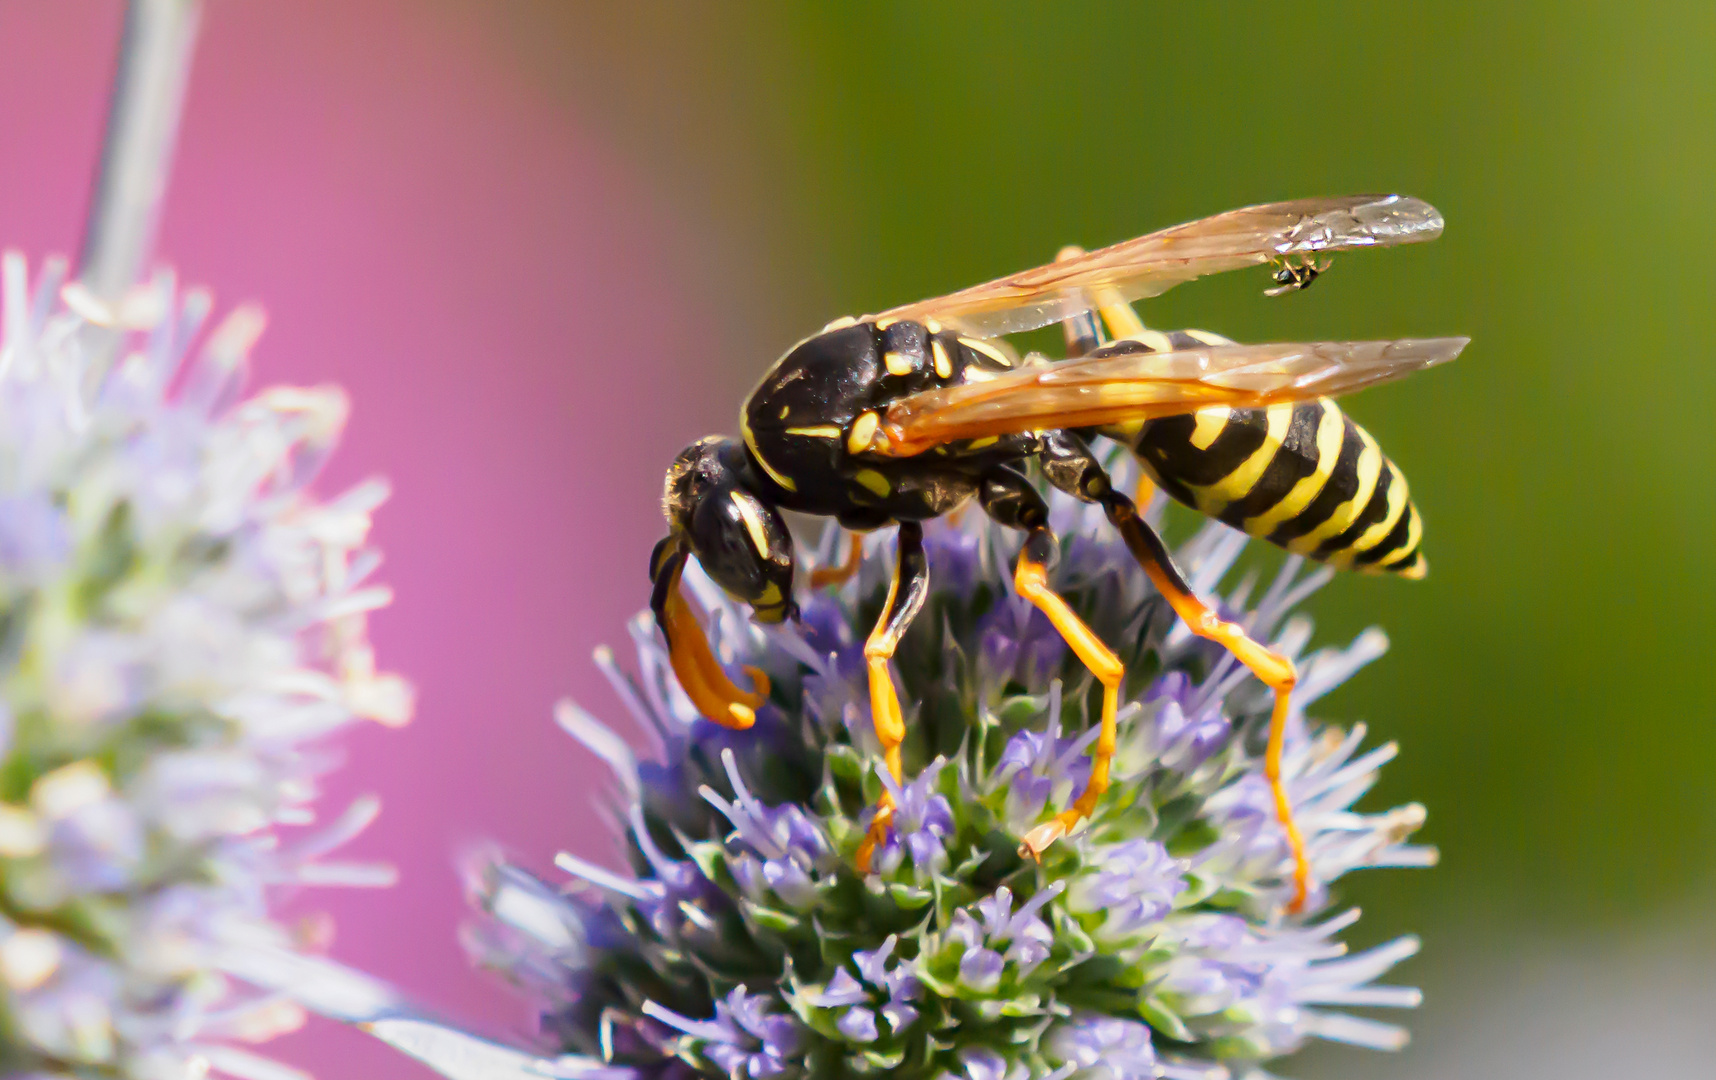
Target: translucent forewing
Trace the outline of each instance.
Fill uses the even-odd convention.
[[[1340,395],[1454,359],[1470,339],[1434,338],[1387,341],[1233,345],[1169,352],[1107,355],[1024,369],[992,379],[913,394],[891,404],[870,451],[891,456],[909,456],[943,443],[1030,431],[1110,425],[1193,411],[1208,405],[1256,407],[1279,402]]]
[[[1443,230],[1443,219],[1437,209],[1415,198],[1397,195],[1362,195],[1289,201],[1244,208],[1173,227],[1063,261],[1052,263],[944,296],[891,309],[875,318],[941,321],[981,336],[996,336],[1036,329],[1101,305],[1155,296],[1175,285],[1205,275],[1266,263],[1284,257],[1435,240]]]

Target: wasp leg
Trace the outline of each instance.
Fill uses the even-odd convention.
[[[1135,506],[1121,494],[1113,493],[1101,500],[1108,516],[1154,584],[1193,633],[1222,645],[1275,692],[1264,768],[1279,819],[1288,841],[1294,863],[1293,878],[1294,892],[1288,910],[1294,914],[1303,906],[1311,877],[1302,835],[1295,821],[1281,775],[1283,744],[1291,692],[1297,681],[1296,668],[1290,659],[1255,641],[1238,625],[1221,619],[1194,595],[1160,537],[1139,517]]]
[[[923,546],[921,523],[906,520],[898,526],[898,551],[896,569],[883,610],[865,645],[873,723],[883,751],[884,763],[896,785],[904,781],[900,749],[905,736],[904,718],[888,666],[906,629],[922,607],[928,594],[928,568]],[[891,792],[885,787],[876,807],[869,829],[856,854],[858,872],[869,874],[875,849],[887,839],[896,806]]]
[[[1118,341],[1129,339],[1141,339],[1148,331],[1132,305],[1111,296],[1103,298],[1110,301],[1099,306],[1098,311],[1112,338]]]
[[[755,667],[743,666],[756,689],[748,693],[739,689],[728,677],[710,649],[707,638],[679,588],[687,553],[671,538],[658,545],[652,563],[653,584],[651,606],[657,623],[668,643],[670,664],[683,690],[704,717],[732,729],[747,729],[755,723],[755,711],[766,699],[770,688],[766,675]]]
[[[862,539],[857,533],[849,533],[848,538],[849,548],[845,561],[840,566],[818,567],[810,573],[810,584],[812,588],[820,588],[827,585],[842,585],[860,569],[862,554]]]
[[[1084,357],[1102,345],[1100,330],[1094,313],[1085,311],[1062,321],[1066,345],[1066,359],[1074,359]],[[1082,247],[1070,245],[1061,249],[1056,256],[1056,263],[1079,257],[1086,253]]]
[[[1016,566],[1015,589],[1046,615],[1067,644],[1104,687],[1100,734],[1091,750],[1092,771],[1087,784],[1071,806],[1051,820],[1031,830],[1022,840],[1020,852],[1039,859],[1044,851],[1094,810],[1096,804],[1109,785],[1110,763],[1116,747],[1118,696],[1124,672],[1122,663],[1046,583],[1048,564],[1054,552],[1054,537],[1047,524],[1047,505],[1022,474],[1003,466],[984,475],[979,497],[986,512],[1001,525],[1027,530],[1027,539]]]
[[[1063,321],[1063,328],[1066,344],[1066,359],[1082,358],[1099,348],[1102,342],[1095,316],[1087,311]]]

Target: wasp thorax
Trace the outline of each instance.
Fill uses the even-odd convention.
[[[791,538],[780,512],[756,493],[760,488],[743,445],[735,440],[711,436],[691,445],[676,458],[667,475],[664,494],[664,513],[674,533],[683,538],[705,573],[728,593],[751,606],[758,622],[778,622],[797,613],[790,594],[794,567]]]

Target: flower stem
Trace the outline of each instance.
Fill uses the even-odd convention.
[[[201,0],[130,0],[126,13],[99,172],[87,220],[79,267],[79,279],[99,298],[114,304],[137,282],[150,255],[163,197],[201,11]]]

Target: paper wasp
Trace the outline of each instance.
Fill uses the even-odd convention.
[[[848,530],[898,527],[897,567],[884,610],[865,646],[872,716],[888,770],[900,780],[904,722],[888,663],[929,588],[921,523],[974,499],[994,521],[1027,534],[1014,574],[1015,589],[1044,612],[1105,690],[1089,782],[1070,807],[1023,837],[1021,851],[1037,856],[1091,813],[1108,784],[1123,666],[1045,581],[1054,548],[1044,500],[1019,467],[1034,459],[1053,488],[1102,507],[1156,587],[1193,632],[1223,645],[1275,692],[1265,767],[1294,860],[1295,910],[1304,902],[1309,870],[1279,770],[1295,665],[1201,603],[1132,499],[1114,488],[1088,443],[1098,435],[1131,448],[1149,480],[1186,505],[1309,558],[1357,570],[1422,577],[1421,522],[1400,473],[1329,398],[1454,358],[1467,339],[1241,345],[1197,330],[1167,334],[1146,330],[1129,303],[1206,274],[1257,265],[1274,266],[1280,292],[1309,285],[1334,251],[1432,240],[1443,230],[1439,213],[1422,201],[1394,195],[1302,200],[1239,209],[1086,254],[1071,248],[1052,264],[862,319],[843,318],[794,347],[771,368],[743,405],[740,440],[710,436],[683,450],[668,471],[663,506],[671,530],[652,555],[653,608],[682,688],[704,716],[730,727],[748,727],[768,690],[758,671],[750,693],[737,687],[718,663],[677,585],[688,556],[765,624],[795,616],[793,545],[781,510],[833,517]],[[1066,328],[1068,359],[1020,358],[998,338],[1058,322]],[[883,794],[856,860],[863,871],[894,816],[891,797]],[[1097,316],[1113,340],[1103,344]]]

